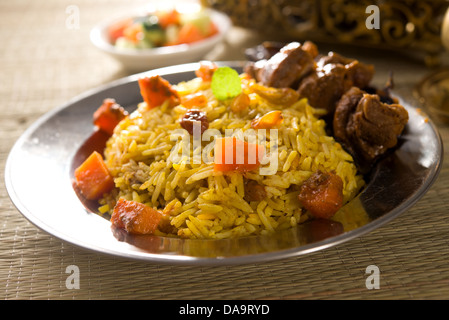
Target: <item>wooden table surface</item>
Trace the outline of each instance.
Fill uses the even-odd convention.
[[[166,266],[117,258],[90,252],[66,243],[40,230],[25,219],[10,201],[4,182],[4,165],[10,149],[25,130],[42,115],[84,92],[129,74],[118,62],[94,48],[89,41],[89,31],[99,20],[141,4],[145,1],[118,1],[21,0],[0,2],[0,67],[0,194],[0,299],[269,299],[449,299],[449,293],[449,164],[444,161],[439,177],[423,198],[410,209],[389,223],[363,236],[333,247],[306,255],[273,262],[238,266],[195,267],[191,266]],[[419,81],[432,71],[419,62],[401,54],[354,48],[340,47],[335,50],[376,65],[376,82],[384,82],[390,70],[394,71],[397,88],[410,93]],[[219,60],[240,60],[244,58],[244,48],[258,44],[264,39],[250,31],[234,27],[226,38],[226,42],[207,58]],[[376,264],[380,271],[380,288],[371,290],[366,287],[366,267]],[[80,289],[69,289],[66,285],[67,275],[66,268],[71,265],[79,266],[81,277]],[[76,5],[80,12],[79,28],[70,28],[67,24],[67,7]],[[448,151],[449,126],[437,122],[445,147]],[[320,48],[323,52],[334,48],[323,44]]]

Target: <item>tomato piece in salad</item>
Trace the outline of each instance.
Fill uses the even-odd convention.
[[[143,31],[143,25],[134,23],[135,24],[133,24],[125,29],[124,32],[124,37],[128,40],[133,43],[136,43],[143,39],[144,36]]]
[[[111,25],[108,29],[109,36],[111,43],[115,43],[118,38],[123,37],[124,37],[124,33],[125,29],[129,28],[133,23],[133,19],[125,19]]]
[[[186,24],[179,30],[178,39],[178,44],[182,44],[185,43],[187,44],[199,41],[205,38],[200,30],[196,25],[188,23],[190,24]]]
[[[161,12],[157,13],[158,20],[160,25],[162,28],[166,28],[170,26],[171,25],[179,25],[181,22],[181,15],[178,10],[174,9],[173,9],[166,12]]]

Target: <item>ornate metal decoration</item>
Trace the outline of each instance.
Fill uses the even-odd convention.
[[[420,1],[416,0],[395,0],[391,1],[375,0],[360,0],[356,1],[340,0],[208,0],[202,0],[203,5],[223,12],[229,15],[236,26],[253,29],[268,35],[276,34],[283,38],[307,39],[324,42],[337,42],[360,46],[400,50],[417,53],[424,53],[428,64],[435,64],[439,55],[444,49],[442,45],[440,35],[442,22],[449,3],[443,0]],[[379,7],[380,24],[378,29],[367,29],[366,21],[370,14],[365,11],[370,4]]]

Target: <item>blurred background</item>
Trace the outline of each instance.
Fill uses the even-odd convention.
[[[387,1],[377,0],[363,1],[327,0],[314,1],[310,0],[296,1],[283,0],[267,1],[237,1],[215,0],[202,0],[203,5],[212,7],[227,13],[236,25],[265,33],[267,37],[276,38],[282,36],[288,39],[303,39],[336,44],[346,44],[350,46],[368,47],[377,50],[381,49],[398,50],[422,57],[427,64],[432,65],[439,63],[439,55],[443,50],[441,43],[440,32],[445,13],[448,5],[447,1],[403,1],[399,0]],[[377,21],[373,15],[378,14]]]

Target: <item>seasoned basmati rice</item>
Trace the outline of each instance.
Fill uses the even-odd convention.
[[[114,178],[116,189],[101,200],[100,213],[112,212],[116,201],[120,198],[137,201],[169,214],[174,233],[167,234],[157,231],[159,235],[189,238],[214,239],[265,234],[292,227],[307,220],[309,216],[299,203],[297,187],[317,170],[335,172],[343,181],[344,203],[351,201],[364,185],[363,177],[358,174],[352,157],[330,136],[326,135],[324,120],[319,119],[323,111],[312,108],[304,98],[289,106],[274,105],[250,90],[251,81],[242,76],[242,90],[250,96],[250,105],[248,109],[239,113],[231,112],[229,101],[217,101],[213,95],[209,83],[198,78],[176,85],[177,92],[183,95],[201,92],[209,99],[207,105],[200,109],[207,114],[210,129],[217,129],[224,135],[226,129],[246,131],[251,128],[251,120],[272,110],[281,110],[284,118],[282,125],[278,128],[277,155],[277,168],[273,175],[263,175],[257,170],[242,174],[235,172],[224,173],[215,171],[213,163],[193,163],[186,157],[175,157],[182,153],[181,146],[170,136],[180,128],[179,121],[188,110],[181,105],[171,109],[166,105],[148,110],[144,102],[128,117],[117,126],[113,135],[108,141],[104,153],[106,163]],[[267,197],[259,202],[245,200],[245,181],[253,180],[264,187]],[[266,150],[270,150],[270,140],[264,142]],[[209,142],[205,141],[201,146],[206,147]],[[201,152],[195,149],[190,155]]]

